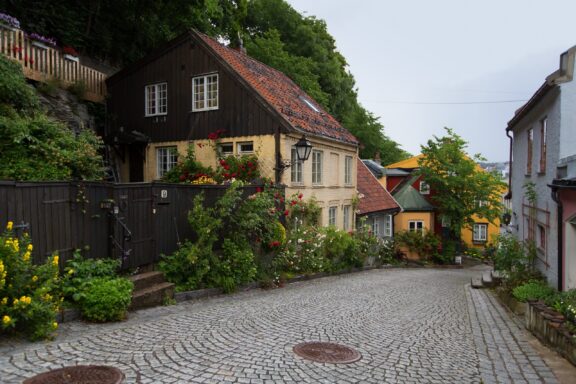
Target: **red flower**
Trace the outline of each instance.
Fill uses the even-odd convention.
[[[287,208],[284,212],[284,216],[288,216],[289,215],[289,211]]]
[[[226,170],[230,170],[230,166],[227,164],[226,164],[222,167]]]
[[[208,135],[208,139],[211,140],[217,140],[219,137],[217,133],[211,133]]]
[[[235,173],[231,173],[233,174],[231,175],[233,178],[237,177],[237,173],[233,172]]]
[[[256,190],[257,193],[261,193],[262,192],[262,188],[261,187],[257,187]]]
[[[221,166],[225,166],[227,164],[225,160],[223,159],[221,159],[219,163],[220,163]]]
[[[74,56],[78,56],[78,52],[72,47],[68,46],[64,46],[63,49],[63,53],[66,54]]]
[[[230,174],[229,173],[225,173],[224,176],[224,177],[228,179],[229,177],[230,179]]]
[[[180,181],[184,181],[186,178],[186,176],[184,175],[180,175],[179,178]]]
[[[297,204],[298,203],[294,200],[293,199],[290,203],[291,206],[293,206]]]
[[[272,247],[276,247],[280,246],[280,242],[278,241],[271,241],[273,242],[269,243],[269,245],[272,249]]]
[[[301,192],[298,196],[299,199],[302,199],[303,198],[303,194]]]

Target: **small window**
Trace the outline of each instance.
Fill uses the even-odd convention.
[[[486,242],[487,240],[487,229],[488,225],[486,224],[474,224],[473,227],[473,241],[476,242]]]
[[[386,215],[384,218],[384,231],[383,236],[386,237],[392,237],[392,215]]]
[[[329,207],[329,217],[328,224],[332,226],[334,226],[336,225],[337,215],[337,207],[333,206],[334,207]]]
[[[160,83],[158,84],[147,85],[145,88],[145,116],[150,116],[167,115],[167,83]]]
[[[374,217],[372,223],[372,232],[374,236],[379,236],[380,234],[380,228],[381,230],[379,218]]]
[[[193,102],[192,109],[194,111],[201,111],[218,109],[218,74],[213,74],[209,75],[196,77],[192,78],[192,92],[193,96],[192,98]]]
[[[421,181],[420,184],[419,189],[421,194],[426,195],[428,195],[430,192],[430,188],[429,184],[424,181]]]
[[[345,159],[345,167],[344,171],[345,185],[351,185],[352,183],[352,171],[353,157],[351,156],[346,156]]]
[[[233,155],[233,144],[231,143],[220,143],[218,147],[219,154],[222,156],[226,156]]]
[[[238,143],[238,153],[241,154],[253,153],[254,151],[254,149],[253,142],[246,142],[242,143]]]
[[[303,165],[302,161],[299,161],[297,155],[297,151],[295,147],[292,147],[291,152],[291,162],[292,160],[291,169],[291,182],[294,183],[302,183],[302,173]]]
[[[537,236],[538,241],[537,246],[539,249],[545,253],[546,249],[547,238],[546,237],[546,229],[543,225],[539,224],[537,225],[538,231],[538,238]]]
[[[347,205],[343,207],[343,227],[344,231],[348,231],[350,228],[350,218],[351,206],[349,205]]]
[[[547,143],[547,118],[545,118],[540,121],[540,154],[539,169],[539,173],[546,173],[546,157],[547,147],[546,149]]]
[[[533,130],[531,127],[527,132],[527,157],[526,170],[526,174],[529,175],[532,173],[532,163],[533,143]]]
[[[160,147],[156,149],[157,165],[157,178],[161,178],[177,164],[178,154],[177,149],[174,145],[173,147]]]
[[[424,228],[424,222],[420,220],[410,220],[409,223],[409,231],[414,232],[423,232]]]
[[[322,179],[323,157],[323,152],[315,150],[313,150],[312,153],[312,183],[315,184],[322,184]]]
[[[300,96],[300,99],[306,103],[308,107],[312,109],[315,112],[319,113],[320,111],[311,101],[306,98],[302,96]]]

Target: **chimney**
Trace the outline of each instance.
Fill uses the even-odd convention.
[[[240,34],[240,32],[238,32],[238,51],[244,54],[247,54],[246,49],[243,44],[243,40]]]
[[[380,151],[376,151],[375,155],[374,156],[374,161],[381,165],[381,162]]]

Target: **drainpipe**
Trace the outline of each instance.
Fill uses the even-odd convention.
[[[509,187],[508,192],[504,197],[506,199],[511,199],[512,197],[512,186],[511,182],[512,170],[512,156],[513,142],[513,138],[510,134],[510,130],[508,127],[506,130],[506,136],[510,139],[509,152],[509,172],[508,183]]]
[[[557,205],[557,245],[558,251],[557,249],[558,277],[558,282],[557,287],[558,291],[562,291],[563,287],[564,274],[563,269],[563,251],[562,253],[563,245],[563,206],[561,201],[558,196],[558,188],[552,185],[551,186],[552,191],[551,196],[553,200]]]
[[[280,184],[281,178],[281,171],[282,173],[281,162],[280,129],[280,125],[276,124],[274,136],[275,140],[275,165],[274,169],[275,173],[275,183],[276,185]]]

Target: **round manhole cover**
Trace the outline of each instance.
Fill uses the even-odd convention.
[[[80,366],[66,367],[46,372],[25,380],[23,384],[110,384],[119,384],[123,382],[125,377],[123,373],[117,368],[106,366]]]
[[[356,362],[361,359],[361,355],[358,351],[346,346],[338,344],[325,342],[307,342],[305,343],[298,344],[293,347],[294,353],[306,359],[322,363],[343,363],[343,364]]]

